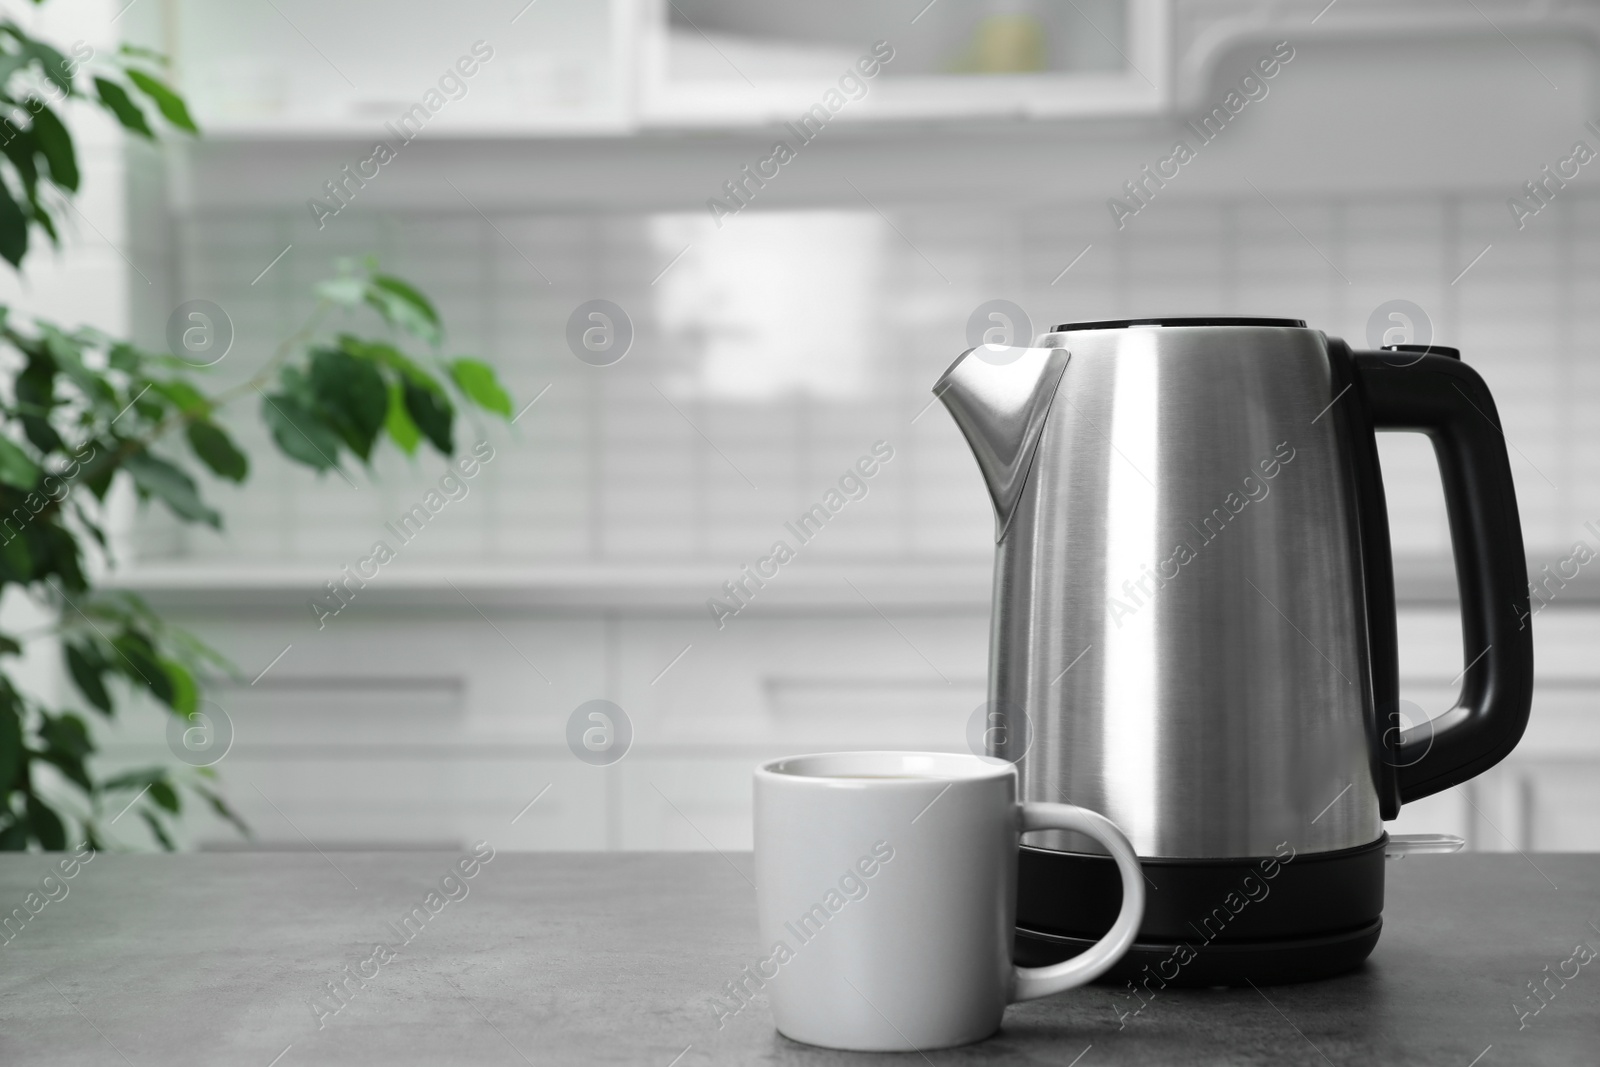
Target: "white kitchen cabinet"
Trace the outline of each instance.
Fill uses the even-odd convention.
[[[987,611],[920,617],[890,614],[894,628],[862,605],[843,604],[798,615],[736,617],[719,633],[706,615],[681,621],[629,620],[622,624],[622,702],[638,720],[641,734],[664,744],[709,749],[736,745],[781,748],[780,754],[844,745],[848,747],[960,747],[965,717],[984,699],[987,647]],[[689,642],[694,645],[658,682],[651,681]]]
[[[406,114],[429,136],[576,135],[614,133],[626,129],[631,119],[631,0],[498,0],[472,5],[345,0],[332,5],[311,0],[275,0],[271,3],[221,4],[204,0],[176,0],[165,25],[163,46],[175,59],[175,72],[202,128],[212,138],[383,137],[393,146],[404,141],[385,126],[400,127]]]
[[[146,590],[169,617],[204,634],[241,664],[245,678],[212,694],[234,723],[235,745],[217,767],[224,788],[266,847],[427,847],[487,839],[499,846],[530,849],[747,849],[751,843],[750,770],[760,760],[805,751],[887,747],[964,751],[968,719],[984,699],[989,611],[981,589],[929,604],[925,591],[883,575],[869,589],[883,616],[860,602],[819,596],[830,582],[794,589],[803,595],[733,618],[721,632],[693,604],[704,592],[695,580],[648,590],[637,581],[521,596],[513,588],[463,584],[482,616],[451,590],[375,588],[318,631],[293,590]],[[1600,638],[1600,611],[1547,611],[1537,618],[1540,677],[1530,729],[1511,758],[1470,784],[1408,806],[1390,831],[1457,833],[1485,852],[1600,848],[1600,715],[1600,667],[1587,652]],[[1449,706],[1462,662],[1456,618],[1444,607],[1415,607],[1401,612],[1403,694],[1430,716]],[[580,703],[601,697],[616,701],[631,722],[632,748],[610,767],[584,763],[568,748],[568,720]],[[160,714],[142,708],[123,713],[105,745],[107,764],[121,767],[169,761]],[[238,837],[214,818],[196,816],[184,826],[189,842],[203,847],[238,847]],[[254,684],[249,681],[287,646],[293,647]],[[131,843],[141,841],[141,828],[117,825]]]
[[[1518,783],[1521,788],[1519,799],[1524,806],[1518,828],[1523,830],[1522,847],[1529,851],[1600,851],[1600,828],[1596,825],[1594,814],[1600,807],[1600,777],[1593,759],[1579,757],[1553,761],[1518,761],[1525,764],[1525,773]]]
[[[671,126],[795,123],[816,104],[847,120],[1147,114],[1161,109],[1167,98],[1167,4],[1158,0],[1084,0],[1072,5],[1029,0],[937,0],[913,3],[859,3],[831,0],[803,5],[749,3],[738,0],[641,0],[639,108],[645,124]],[[867,80],[856,72],[875,71]]]
[[[436,604],[425,624],[371,608],[359,598],[320,630],[302,604],[240,610],[179,610],[175,616],[233,658],[243,678],[213,686],[201,711],[231,722],[233,745],[216,765],[224,790],[255,831],[257,844],[273,847],[415,847],[485,838],[515,848],[599,848],[608,842],[605,782],[568,752],[564,733],[570,710],[600,691],[605,670],[605,625],[597,619],[498,617],[493,626],[465,604]],[[166,716],[141,706],[120,715],[104,746],[112,766],[175,765],[164,735]],[[234,847],[239,837],[219,820],[201,814],[184,823],[189,841],[207,847]],[[143,832],[129,820],[112,828],[126,840],[138,842]]]
[[[159,32],[202,127],[215,139],[381,137],[419,102],[429,107],[428,136],[485,137],[616,135],[652,128],[767,125],[794,119],[819,103],[846,120],[1151,114],[1168,100],[1167,5],[1163,0],[1085,0],[1067,5],[1031,0],[938,0],[925,6],[894,3],[753,4],[716,0],[499,0],[472,6],[351,0],[331,5],[302,0],[242,5],[176,0]],[[893,58],[874,79],[861,79],[856,64],[881,40]],[[476,73],[440,86],[463,56]]]
[[[135,39],[165,49],[208,137],[239,140],[367,138],[417,104],[479,40],[495,52],[461,98],[448,100],[429,120],[428,136],[494,138],[611,136],[663,129],[781,127],[820,103],[841,121],[1131,118],[1210,111],[1249,65],[1232,64],[1240,47],[1269,50],[1277,42],[1348,47],[1400,42],[1424,48],[1446,35],[1504,46],[1503,34],[1549,45],[1591,39],[1600,23],[1594,5],[1485,0],[1484,10],[1444,0],[1398,5],[1385,0],[1345,0],[1320,12],[1250,0],[958,0],[821,0],[803,5],[747,0],[490,0],[469,6],[434,2],[276,0],[258,5],[176,0],[158,16],[134,9]],[[895,54],[859,96],[838,82],[880,40]],[[846,92],[841,107],[824,100],[831,89]]]
[[[628,850],[748,850],[753,846],[750,810],[751,769],[761,756],[688,757],[676,759],[642,755],[620,767],[623,786],[619,796],[622,832],[618,847]]]
[[[796,751],[870,747],[963,749],[967,718],[983,698],[988,613],[981,601],[962,607],[903,603],[919,596],[865,583],[893,625],[859,601],[804,605],[734,620],[720,633],[695,603],[705,592],[694,582],[617,603],[616,589],[570,590],[542,606],[462,580],[471,605],[453,591],[372,587],[319,629],[304,601],[310,588],[150,591],[174,621],[202,634],[239,664],[243,678],[214,687],[205,711],[232,722],[233,746],[217,765],[224,789],[266,847],[423,847],[485,838],[514,848],[560,849],[750,847],[749,772],[757,761]],[[579,706],[596,697],[614,700],[631,722],[632,748],[612,766],[589,766],[569,749],[569,720]],[[162,713],[144,706],[121,714],[104,747],[106,764],[119,768],[170,762]],[[224,823],[205,814],[185,821],[187,840],[202,847],[236,847],[239,839]],[[143,830],[130,819],[114,828],[128,842],[143,843]]]

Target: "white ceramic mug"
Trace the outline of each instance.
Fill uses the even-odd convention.
[[[875,1051],[916,1051],[960,1045],[985,1038],[999,1029],[1006,1004],[1041,997],[1089,982],[1110,968],[1133,944],[1144,910],[1143,877],[1133,848],[1114,824],[1099,814],[1066,804],[1017,802],[1017,773],[1012,765],[962,753],[848,752],[790,757],[763,764],[755,772],[755,862],[762,952],[754,972],[770,1000],[778,1030],[794,1040],[832,1048]],[[1070,829],[1092,836],[1112,853],[1122,877],[1124,903],[1107,937],[1078,957],[1047,967],[1023,968],[1012,965],[1019,834],[1038,829]]]

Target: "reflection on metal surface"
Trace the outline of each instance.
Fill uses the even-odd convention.
[[[1071,356],[1059,347],[1006,349],[1007,359],[997,361],[985,347],[972,349],[953,365],[934,387],[969,442],[989,490],[997,515],[996,540],[1002,538],[1026,478],[1036,443],[1049,414],[1056,386]]]
[[[942,394],[978,455],[1003,524],[996,560],[990,701],[1023,709],[1034,726],[1032,745],[1019,764],[1025,799],[1076,803],[1112,817],[1145,857],[1261,857],[1287,839],[1302,851],[1327,851],[1371,843],[1382,833],[1367,741],[1373,718],[1355,518],[1337,419],[1314,420],[1333,394],[1326,341],[1316,330],[1278,326],[1135,327],[1047,335],[1042,344],[1071,344],[1072,355],[1054,387],[1035,369],[1038,394],[1021,396],[1017,363],[1000,368],[967,356],[941,382],[984,384]],[[1030,834],[1028,844],[1084,852],[1101,851],[1078,834]]]
[[[1106,475],[1105,515],[1108,529],[1124,532],[1106,541],[1103,604],[1139,595],[1133,583],[1162,555],[1158,544],[1160,503],[1157,487],[1162,474],[1158,443],[1161,430],[1157,404],[1161,392],[1154,330],[1130,331],[1114,372],[1109,425],[1091,427],[1113,449]],[[1122,773],[1105,781],[1108,800],[1137,824],[1151,825],[1157,817],[1155,797],[1146,784],[1156,779],[1159,743],[1158,671],[1157,613],[1148,611],[1118,624],[1103,636],[1105,669],[1100,680],[1103,705],[1116,708],[1116,714],[1103,719],[1105,758]],[[1074,399],[1074,415],[1087,419]]]

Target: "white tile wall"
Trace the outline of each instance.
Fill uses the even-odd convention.
[[[1088,241],[1075,230],[1099,208],[1087,203],[999,208],[911,206],[881,217],[869,210],[772,213],[736,219],[720,232],[692,216],[491,214],[488,222],[469,210],[340,217],[320,236],[300,209],[199,215],[181,222],[176,291],[219,301],[234,318],[238,340],[219,377],[247,375],[306,314],[311,284],[328,272],[332,255],[377,250],[386,265],[436,296],[450,332],[449,351],[485,353],[501,368],[519,403],[552,388],[513,430],[492,429],[499,455],[464,502],[407,552],[434,561],[736,561],[765,546],[775,525],[812,503],[846,465],[880,437],[899,450],[872,496],[815,554],[868,559],[979,558],[988,551],[990,516],[973,466],[942,409],[920,416],[932,381],[964,345],[964,321],[979,301],[1002,296],[1023,305],[1040,329],[1057,321],[1158,313],[1226,312],[1295,316],[1364,346],[1367,315],[1386,299],[1412,299],[1432,316],[1435,341],[1458,345],[1492,385],[1504,418],[1530,552],[1555,552],[1600,513],[1600,439],[1590,429],[1600,408],[1600,308],[1591,296],[1600,277],[1600,198],[1571,191],[1520,234],[1467,225],[1486,214],[1473,198],[1398,196],[1273,201],[1295,227],[1259,199],[1168,202],[1113,238],[1098,230],[1092,250],[1051,284]],[[367,548],[383,521],[411,504],[441,467],[431,456],[409,469],[389,456],[355,484],[290,469],[262,447],[250,488],[213,487],[231,521],[223,536],[150,524],[142,540],[145,558],[182,557],[229,563],[342,562]],[[1383,449],[1397,552],[1441,554],[1448,544],[1431,453],[1421,441],[1388,434]],[[584,366],[565,347],[565,320],[582,300],[613,299],[632,316],[637,336],[629,356],[609,369]],[[256,285],[250,281],[289,242],[296,247]]]
[[[455,351],[493,358],[521,403],[551,388],[513,429],[490,429],[498,456],[397,565],[709,564],[719,573],[755,558],[877,438],[893,441],[896,456],[805,554],[869,576],[875,563],[980,564],[992,549],[992,517],[972,460],[927,387],[964,346],[965,319],[980,301],[1003,296],[1024,306],[1039,329],[1063,320],[1203,312],[1296,316],[1363,346],[1369,312],[1387,299],[1412,299],[1432,315],[1435,341],[1460,346],[1498,396],[1531,553],[1555,559],[1600,509],[1600,377],[1591,327],[1600,327],[1600,199],[1572,191],[1520,235],[1472,228],[1495,197],[1276,198],[1293,225],[1258,199],[1170,201],[1115,238],[1078,229],[1097,204],[914,205],[889,211],[809,211],[742,217],[721,233],[688,216],[427,212],[349,214],[319,237],[298,210],[198,214],[179,223],[175,290],[216,300],[232,313],[239,338],[219,378],[246,377],[297,324],[331,254],[372,251],[439,300]],[[283,659],[265,693],[224,693],[241,729],[223,779],[266,841],[411,844],[500,832],[520,847],[748,847],[748,767],[764,754],[876,744],[961,749],[964,719],[982,698],[987,618],[978,606],[940,616],[890,609],[911,644],[859,605],[743,618],[654,680],[688,640],[712,633],[694,605],[657,612],[489,610],[505,633],[553,675],[548,686],[476,616],[457,611],[387,612],[366,604]],[[1539,617],[1541,678],[1530,736],[1509,762],[1469,786],[1409,807],[1394,831],[1458,831],[1481,849],[1600,847],[1595,811],[1600,739],[1588,725],[1600,680],[1589,661],[1599,614],[1558,609]],[[247,490],[210,486],[229,518],[222,537],[146,518],[139,547],[146,563],[191,561],[247,571],[294,565],[330,571],[358,557],[443,469],[435,457],[322,479],[275,460],[248,418],[237,421],[259,466]],[[1448,540],[1431,452],[1421,440],[1390,434],[1383,445],[1394,541],[1402,556],[1442,556]],[[1401,620],[1405,695],[1433,714],[1445,708],[1462,656],[1452,615],[1415,608]],[[249,666],[265,665],[285,644],[308,637],[306,613],[259,613],[243,605],[231,612],[178,612]],[[564,721],[583,699],[615,698],[635,720],[636,750],[615,768],[586,768],[565,752]],[[609,369],[583,365],[565,347],[566,316],[594,296],[621,303],[637,327],[633,351]],[[160,739],[126,736],[113,751],[120,761],[161,755]],[[553,792],[515,825],[496,827],[550,782]],[[199,821],[195,841],[227,842],[228,831]],[[289,242],[296,247],[255,286],[250,281]]]

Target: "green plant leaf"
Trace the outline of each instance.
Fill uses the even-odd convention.
[[[512,414],[511,398],[498,381],[493,368],[484,362],[468,358],[459,358],[449,364],[449,370],[453,380],[464,395],[485,410],[508,417]]]
[[[161,845],[165,851],[177,851],[174,844],[160,820],[151,810],[141,809],[140,814],[156,839]]]
[[[87,513],[79,501],[73,500],[72,505],[73,514],[77,520],[103,550],[110,552],[110,543],[102,527],[92,518]]]
[[[405,404],[409,416],[423,435],[445,456],[453,453],[452,429],[453,411],[448,399],[441,391],[418,386],[408,379],[402,385]]]
[[[78,189],[80,178],[73,141],[66,127],[49,107],[42,104],[34,116],[32,127],[40,152],[46,160],[53,183],[71,192]]]
[[[171,65],[171,60],[167,55],[157,50],[142,46],[124,43],[118,50],[119,54],[130,57],[145,60],[166,67]]]
[[[36,199],[38,175],[36,159],[39,149],[34,131],[29,128],[16,131],[0,142],[0,151],[13,165],[21,182],[25,198],[30,201]]]
[[[88,340],[82,336],[69,334],[47,323],[40,323],[40,341],[53,360],[58,370],[66,376],[89,401],[104,407],[107,417],[113,417],[122,407],[115,389],[103,374],[89,367],[83,357]]]
[[[28,244],[28,218],[18,206],[4,186],[0,182],[0,256],[15,267],[19,266],[26,253]]]
[[[103,673],[107,669],[103,660],[92,646],[67,643],[64,649],[64,656],[69,673],[78,689],[91,704],[108,717],[113,714],[114,708],[103,679]]]
[[[0,833],[0,851],[25,851],[27,846],[27,838],[26,825],[22,819],[14,817],[12,821]]]
[[[422,436],[407,410],[402,385],[398,382],[393,382],[389,385],[387,414],[385,424],[386,431],[399,448],[408,455],[414,455]]]
[[[30,442],[42,452],[63,451],[65,444],[46,418],[32,415],[23,415],[21,419],[25,434]]]
[[[15,525],[15,520],[9,516],[0,517],[0,582],[9,581],[25,584],[33,579],[32,557],[26,538],[19,535],[6,524]]]
[[[217,529],[221,526],[221,516],[201,501],[195,482],[189,475],[171,463],[146,451],[139,451],[123,459],[123,466],[132,476],[141,493],[161,499],[175,515],[187,521],[205,522]]]
[[[143,598],[125,589],[107,593],[96,599],[90,606],[95,613],[125,625],[142,624],[151,629],[167,629],[163,620]]]
[[[57,768],[87,794],[94,794],[95,787],[87,772],[83,759],[56,748],[48,748],[37,755]]]
[[[291,458],[320,471],[335,467],[341,439],[335,432],[323,424],[315,412],[296,397],[282,393],[274,395],[263,395],[262,414],[279,448]]]
[[[155,136],[144,115],[122,87],[101,77],[95,77],[94,82],[100,103],[114,115],[124,128],[149,140],[154,140]]]
[[[58,575],[66,589],[76,592],[84,590],[87,584],[82,571],[81,554],[77,540],[64,528],[53,523],[36,521],[23,528],[35,578],[43,578],[51,574]]]
[[[66,838],[65,829],[59,816],[35,795],[30,795],[27,800],[28,819],[32,835],[42,848],[48,851],[60,851],[66,848]]]
[[[187,630],[162,622],[163,638],[176,657],[196,672],[203,666],[209,666],[229,675],[236,681],[243,682],[248,679],[228,658]]]
[[[177,793],[167,781],[163,780],[151,782],[148,794],[153,801],[166,811],[176,814],[180,809],[180,803]]]
[[[160,423],[165,414],[168,406],[166,398],[157,394],[153,388],[134,395],[128,406],[142,418],[152,423]]]
[[[67,95],[72,95],[74,91],[71,78],[67,74],[68,64],[64,56],[54,48],[38,40],[17,35],[24,53],[38,61],[44,75]]]
[[[49,422],[49,417],[59,402],[55,393],[56,363],[46,346],[36,341],[20,340],[13,335],[13,343],[28,356],[27,363],[14,382],[15,398],[19,409],[23,412],[20,418],[29,441],[43,454],[63,449],[62,439]],[[0,188],[0,199],[4,189]]]
[[[106,448],[97,448],[97,452],[84,466],[79,475],[79,480],[88,487],[97,499],[104,501],[114,478],[119,468],[119,455],[120,441],[99,442],[110,446]]]
[[[199,690],[194,678],[186,667],[172,659],[162,659],[161,665],[165,671],[172,688],[173,695],[169,703],[173,710],[184,717],[192,716],[197,709]]]
[[[248,474],[248,459],[221,428],[209,421],[190,422],[185,432],[189,443],[198,458],[218,476],[237,482],[243,482]]]
[[[0,434],[0,482],[27,492],[33,490],[37,484],[41,473],[40,469],[22,449],[8,438]]]
[[[108,364],[114,369],[130,374],[134,374],[141,370],[143,361],[142,355],[136,347],[127,343],[115,343],[108,349]],[[160,389],[160,382],[154,386]]]
[[[52,218],[42,206],[35,202],[32,206],[31,219],[45,231],[53,246],[60,247],[59,235]]]
[[[201,415],[209,413],[213,407],[212,402],[193,386],[180,380],[150,382],[151,391],[159,394],[171,402],[186,415]]]
[[[328,423],[336,429],[350,450],[364,461],[368,460],[374,439],[384,424],[388,406],[388,391],[381,374],[370,360],[358,358],[341,349],[317,348],[311,354],[310,383],[318,407]]]
[[[173,126],[193,134],[199,134],[198,127],[194,123],[182,98],[169,87],[150,75],[134,69],[127,69],[127,76],[133,84],[154,102],[162,114]]]
[[[424,386],[432,386],[436,384],[432,377],[396,347],[385,342],[364,340],[349,334],[340,334],[338,340],[340,347],[361,358],[368,359]]]
[[[389,275],[373,275],[368,285],[364,299],[390,323],[436,346],[442,335],[442,324],[434,307],[420,292],[406,282]]]
[[[220,795],[205,787],[190,785],[191,789],[206,800],[217,815],[229,822],[246,838],[253,838],[253,833],[248,825]],[[212,768],[198,768],[198,770],[208,771]]]
[[[70,713],[55,716],[45,715],[38,731],[40,737],[49,745],[75,757],[82,757],[92,752],[93,748],[85,722],[79,717]]]
[[[156,698],[169,707],[173,706],[176,696],[171,677],[159,661],[150,645],[143,637],[129,631],[120,635],[111,642],[118,655],[110,663],[132,680],[145,686]]]
[[[24,759],[24,745],[21,721],[14,697],[0,703],[0,801],[7,799],[11,790],[11,786]]]
[[[135,790],[141,790],[155,782],[165,780],[166,770],[160,767],[149,767],[124,772],[101,783],[102,790],[108,792]]]
[[[12,53],[8,54],[0,54],[0,89],[4,88],[11,76],[30,62],[30,57],[21,53]]]

